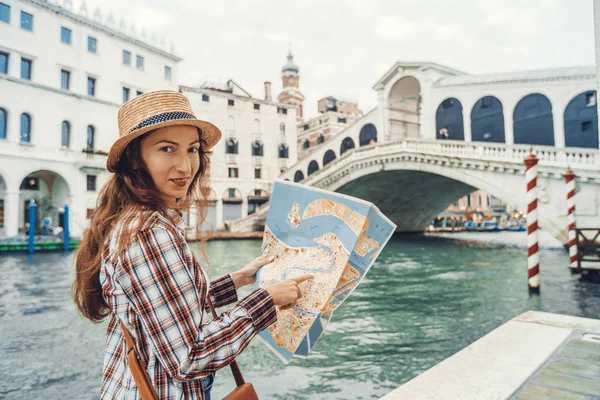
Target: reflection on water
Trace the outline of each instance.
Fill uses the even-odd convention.
[[[487,244],[474,241],[472,236],[459,240],[422,236],[397,236],[391,240],[363,283],[335,314],[324,336],[308,359],[294,361],[286,367],[259,342],[252,343],[238,360],[247,380],[253,383],[263,399],[366,399],[377,398],[444,359],[516,315],[531,309],[596,318],[600,315],[600,285],[581,282],[567,271],[568,256],[561,247],[542,249],[541,254],[541,295],[530,297],[526,284],[525,236],[521,233],[481,234]],[[93,399],[98,398],[106,324],[92,324],[78,316],[69,296],[69,287],[73,276],[71,259],[57,254],[37,254],[29,264],[25,255],[0,256],[0,335],[0,399]],[[210,243],[206,249],[211,263],[209,274],[216,277],[240,267],[259,253],[260,241],[223,241]],[[229,370],[219,371],[213,390],[214,398],[220,398],[234,387]]]

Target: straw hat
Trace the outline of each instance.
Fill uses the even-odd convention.
[[[128,144],[136,138],[152,130],[167,126],[178,125],[187,125],[199,127],[201,136],[206,142],[206,151],[211,148],[221,139],[221,131],[211,123],[197,119],[194,114],[188,98],[179,92],[167,90],[160,90],[143,94],[125,103],[119,110],[118,114],[119,138],[112,146],[108,155],[107,168],[110,172],[115,172],[122,153]]]

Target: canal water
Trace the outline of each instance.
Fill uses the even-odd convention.
[[[568,258],[563,248],[550,241],[541,251],[541,295],[530,297],[526,285],[525,233],[506,232],[443,236],[399,235],[391,240],[362,284],[334,315],[333,321],[309,358],[295,361],[286,366],[258,341],[253,342],[238,360],[247,380],[253,383],[262,399],[369,399],[378,398],[456,352],[515,316],[531,309],[594,318],[600,317],[600,285],[580,281],[566,269]],[[101,380],[105,324],[93,324],[79,317],[69,296],[69,287],[73,277],[72,259],[58,254],[36,254],[32,262],[22,255],[1,255],[0,261],[0,399],[97,399]],[[222,241],[209,243],[206,249],[211,261],[210,275],[216,277],[231,271],[258,255],[260,241]],[[224,370],[218,373],[213,393],[216,400],[234,388],[230,371]]]

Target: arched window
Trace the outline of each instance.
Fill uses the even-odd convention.
[[[363,146],[371,144],[377,142],[377,128],[372,124],[370,123],[363,126],[359,134],[359,146]]]
[[[351,137],[346,137],[342,142],[340,148],[340,155],[344,154],[347,151],[355,148],[355,146],[354,142]]]
[[[0,108],[0,139],[5,139],[7,136],[7,113],[5,109]]]
[[[477,141],[503,143],[505,142],[505,133],[503,107],[499,99],[493,96],[485,96],[477,101],[471,112],[471,119],[472,141]]]
[[[29,143],[31,140],[31,118],[28,114],[24,113],[22,114],[21,115],[20,122],[21,124],[20,129],[20,141],[23,142]]]
[[[452,98],[447,98],[439,105],[436,114],[436,139],[464,140],[464,134],[463,111],[462,105],[459,100]]]
[[[238,142],[233,139],[228,139],[226,142],[226,153],[229,154],[238,154]]]
[[[325,138],[323,134],[320,134],[317,140],[317,143],[320,144],[324,143],[325,142]]]
[[[570,101],[565,110],[564,115],[564,124],[565,146],[572,147],[598,148],[598,130],[597,95],[595,90],[591,90],[578,95]]]
[[[314,160],[313,160],[309,163],[308,168],[308,176],[309,176],[318,170],[319,170],[319,166],[317,162]]]
[[[61,140],[61,146],[64,148],[69,148],[70,144],[70,125],[68,121],[63,121],[61,127],[62,131]]]
[[[323,162],[323,166],[325,166],[337,158],[333,150],[328,150],[324,155]]]
[[[534,93],[524,97],[516,104],[513,114],[514,144],[521,144],[544,145],[555,146],[554,136],[552,106],[548,98],[542,94]]]
[[[304,179],[304,175],[302,171],[298,170],[295,173],[294,178],[294,182],[299,182],[303,180]]]
[[[86,146],[87,150],[92,151],[94,150],[95,140],[95,129],[92,125],[88,125],[87,129],[87,133]]]
[[[285,159],[289,158],[289,147],[285,145],[280,145],[279,148],[279,158],[285,158]]]
[[[306,139],[303,143],[303,147],[304,149],[308,149],[310,147],[310,143],[309,139]]]
[[[263,144],[259,142],[256,142],[252,143],[252,156],[263,156]]]
[[[280,135],[285,136],[285,125],[284,123],[280,123]]]

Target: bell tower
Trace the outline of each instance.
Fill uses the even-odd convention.
[[[290,51],[287,57],[288,62],[282,67],[282,82],[283,90],[278,97],[278,101],[285,104],[295,105],[297,110],[297,119],[298,123],[303,122],[303,105],[304,97],[299,88],[299,70],[298,66],[294,64],[292,52]]]

